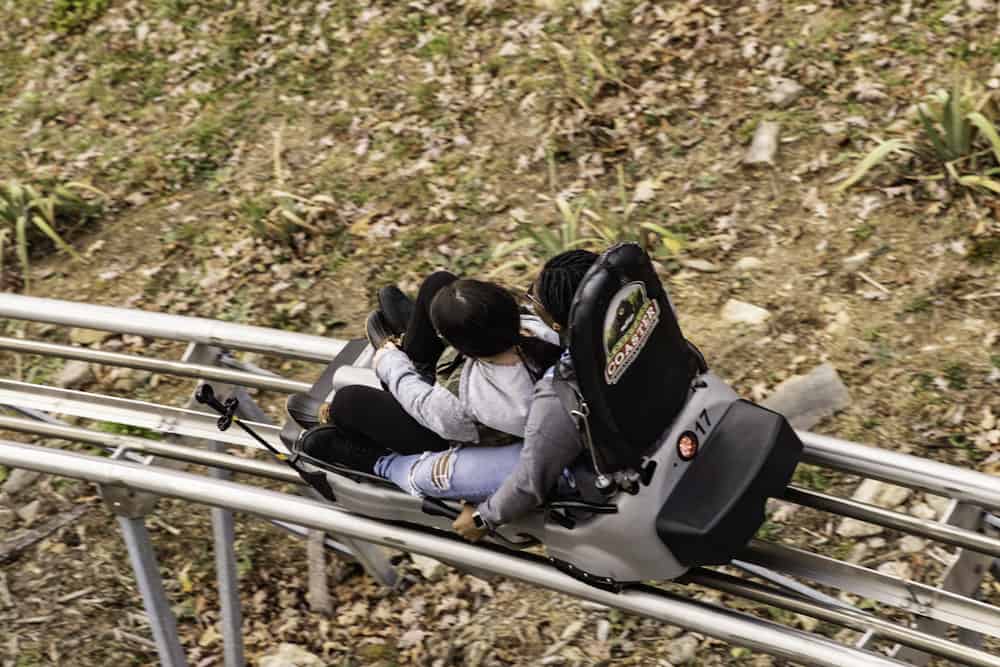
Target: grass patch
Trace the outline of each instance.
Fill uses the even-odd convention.
[[[161,440],[164,435],[160,432],[141,427],[112,422],[102,421],[97,424],[97,430],[107,433],[153,440]]]
[[[968,376],[969,370],[963,363],[957,362],[945,367],[944,371],[944,375],[952,389],[960,390],[965,390],[968,385]]]
[[[102,16],[110,4],[109,0],[55,0],[50,15],[50,23],[55,30],[64,34],[83,31],[91,24]]]
[[[793,477],[793,482],[803,487],[817,491],[824,491],[830,487],[832,482],[827,475],[824,470],[816,466],[808,464],[799,464],[796,468]]]

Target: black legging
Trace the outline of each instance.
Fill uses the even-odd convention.
[[[361,443],[376,444],[402,454],[413,454],[425,451],[443,451],[450,446],[449,442],[421,424],[406,412],[390,392],[363,385],[351,385],[338,390],[333,397],[330,412],[332,421],[350,437]],[[458,278],[447,271],[438,271],[427,277],[421,284],[401,348],[420,369],[433,369],[437,364],[446,346],[433,327],[429,312],[430,303],[439,290]]]

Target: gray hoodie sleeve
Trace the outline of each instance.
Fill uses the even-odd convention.
[[[582,445],[577,428],[553,388],[553,379],[549,374],[536,384],[528,418],[524,443],[517,466],[501,487],[477,508],[482,518],[491,525],[496,526],[509,522],[529,512],[543,503],[564,469],[570,466],[582,452]]]
[[[419,374],[410,358],[400,350],[386,350],[379,359],[375,369],[377,375],[409,415],[422,425],[449,441],[471,443],[477,443],[479,439],[477,424],[464,408],[458,397],[439,384],[431,385]]]

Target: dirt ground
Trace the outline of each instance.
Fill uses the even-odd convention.
[[[378,287],[394,281],[411,291],[425,272],[440,267],[524,287],[545,257],[573,244],[598,249],[615,240],[640,240],[652,251],[688,337],[701,348],[713,369],[749,398],[764,399],[783,380],[830,362],[850,390],[851,404],[815,430],[994,474],[1000,473],[1000,197],[936,179],[940,166],[896,158],[841,194],[834,189],[879,139],[920,137],[913,105],[959,78],[996,97],[1000,82],[1000,6],[995,2],[579,2],[318,2],[90,0],[94,17],[60,10],[61,3],[0,1],[0,182],[90,183],[105,193],[101,220],[67,235],[84,260],[74,261],[39,242],[33,247],[29,289],[33,295],[208,317],[344,338],[358,335]],[[350,563],[335,564],[334,615],[313,614],[306,601],[305,544],[250,517],[237,518],[237,541],[248,660],[255,665],[282,643],[297,644],[328,665],[395,664],[775,664],[768,656],[512,583],[439,572],[429,579],[404,558],[406,593],[383,591]],[[89,484],[44,478],[17,494],[0,497],[0,511],[41,502],[33,522],[15,514],[0,530],[2,544],[85,502],[93,509],[0,567],[0,661],[4,665],[155,665],[155,652],[120,534]],[[191,665],[222,664],[208,510],[162,499],[148,523]],[[762,536],[844,558],[863,541],[865,566],[905,567],[917,579],[935,584],[952,549],[903,550],[894,531],[861,540],[841,538],[831,517],[805,509],[765,523]],[[181,404],[192,384],[179,379],[100,373],[89,390]],[[0,353],[2,376],[51,383],[62,370],[58,361]],[[742,159],[763,120],[781,123],[773,163],[748,167]],[[849,495],[860,480],[806,467],[796,481],[811,488]],[[117,336],[99,345],[132,353],[180,356],[178,345]],[[764,308],[769,316],[758,326],[728,321],[722,313],[730,299]],[[60,328],[6,321],[3,334],[66,342]],[[256,362],[292,378],[311,379],[316,365],[257,358]],[[2,285],[25,289],[10,240],[3,251]],[[810,619],[754,608],[767,617],[813,630]],[[926,499],[914,493],[900,509],[919,513]],[[261,399],[277,419],[281,397],[264,394]],[[1000,584],[988,578],[982,593],[1000,601]]]

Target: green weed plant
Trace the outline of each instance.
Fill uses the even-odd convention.
[[[63,33],[79,32],[84,30],[92,23],[101,17],[109,6],[109,0],[55,0],[51,11],[50,22],[57,31]]]
[[[98,205],[83,198],[78,193],[86,190],[103,198],[102,192],[80,182],[56,186],[47,192],[37,187],[12,180],[0,183],[0,275],[3,275],[7,243],[13,238],[15,244],[14,249],[21,266],[25,292],[29,291],[29,263],[30,247],[46,236],[55,246],[78,260],[82,259],[55,229],[83,222],[95,216],[99,209]]]
[[[957,85],[953,89],[932,94],[917,109],[921,132],[916,141],[901,139],[890,139],[882,142],[862,159],[856,168],[835,190],[841,192],[862,180],[870,171],[887,160],[893,154],[908,154],[924,165],[936,165],[939,171],[935,174],[915,176],[919,180],[944,180],[951,185],[1000,194],[1000,114],[995,94],[974,89],[970,84],[963,88]]]
[[[630,199],[623,168],[618,165],[618,211],[600,210],[598,193],[591,191],[571,201],[559,196],[554,199],[560,218],[560,224],[554,231],[542,225],[523,225],[526,237],[548,257],[574,248],[585,247],[602,250],[617,243],[632,242],[639,244],[655,259],[666,259],[680,253],[683,247],[683,237],[662,225],[651,222],[634,222],[633,217],[637,204]]]

